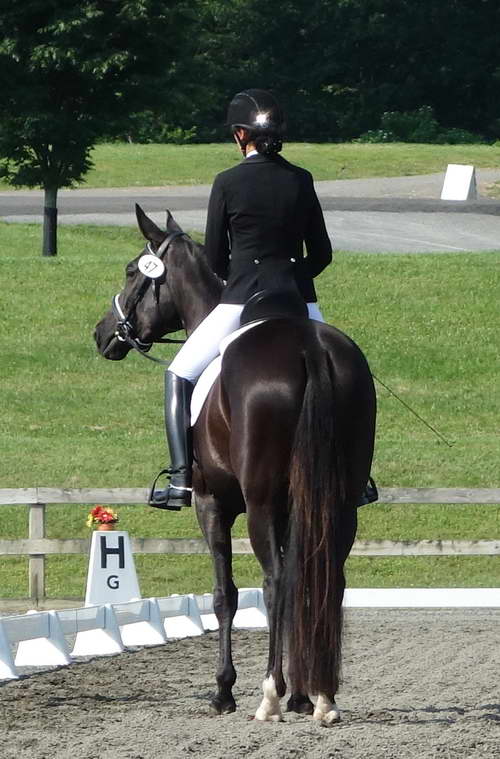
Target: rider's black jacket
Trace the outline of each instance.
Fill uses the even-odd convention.
[[[267,157],[259,154],[245,159],[234,167],[218,174],[214,182],[209,201],[205,245],[205,250],[211,269],[228,282],[221,298],[222,303],[243,304],[253,294],[266,288],[282,288],[296,285],[306,302],[316,302],[313,280],[332,260],[332,248],[327,233],[322,211],[309,172],[288,162],[280,156]],[[303,243],[308,253],[304,258]]]

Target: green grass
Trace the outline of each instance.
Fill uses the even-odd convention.
[[[468,163],[480,168],[500,168],[500,151],[498,147],[486,145],[433,145],[400,143],[388,144],[370,144],[348,143],[336,144],[290,143],[285,145],[283,152],[285,158],[310,170],[317,181],[384,176],[410,176],[444,171],[448,163]],[[91,153],[95,166],[87,175],[81,187],[120,187],[210,184],[217,173],[236,164],[241,157],[233,142],[206,145],[144,145],[121,143],[97,145]],[[7,185],[0,183],[0,189],[8,189]]]
[[[97,355],[92,338],[93,327],[109,306],[111,296],[121,288],[124,265],[143,246],[136,231],[124,228],[61,227],[59,257],[53,260],[39,257],[39,226],[0,224],[0,276],[5,287],[0,332],[2,351],[0,370],[2,393],[0,487],[146,487],[164,461],[163,370],[133,354],[122,362],[108,362]],[[451,449],[438,440],[382,388],[378,388],[379,414],[374,474],[380,486],[498,487],[499,431],[498,335],[500,331],[497,288],[500,252],[406,256],[337,253],[335,264],[318,279],[319,299],[327,319],[353,336],[365,351],[374,372],[454,443]],[[360,509],[359,539],[498,539],[500,535],[500,508],[493,506],[376,505]],[[348,572],[350,586],[431,585],[498,585],[497,557],[349,559]],[[209,557],[138,556],[137,565],[143,595],[212,589],[211,567]],[[200,535],[193,511],[169,514],[139,506],[120,507],[121,526],[135,536],[195,537]],[[85,583],[85,557],[49,557],[48,562],[48,594],[53,597],[82,597]],[[89,534],[84,525],[88,506],[49,506],[47,537],[82,537]],[[0,597],[18,597],[27,593],[26,558],[0,558]],[[6,538],[27,536],[27,508],[0,506],[0,536]],[[235,574],[239,586],[260,584],[260,574],[253,557],[236,557]],[[238,520],[235,536],[245,535],[244,519]],[[156,350],[173,357],[174,347]]]

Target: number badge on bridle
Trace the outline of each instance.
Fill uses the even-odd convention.
[[[138,263],[139,270],[142,274],[151,279],[159,279],[165,272],[165,266],[161,258],[156,255],[148,253],[140,257]]]

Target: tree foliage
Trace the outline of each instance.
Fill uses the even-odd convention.
[[[131,107],[150,102],[155,95],[151,84],[161,76],[163,87],[172,86],[175,79],[177,40],[181,39],[188,12],[183,3],[169,3],[169,8],[160,0],[82,0],[78,3],[68,0],[26,0],[22,4],[2,0],[0,19],[0,156],[7,160],[3,170],[14,184],[64,187],[81,178],[89,166],[89,149],[110,123],[114,123],[131,111]]]
[[[219,120],[226,101],[232,92],[247,86],[269,87],[281,94],[288,108],[290,137],[304,139],[349,139],[377,126],[383,112],[412,112],[425,105],[431,106],[439,123],[446,127],[460,127],[492,137],[498,136],[500,125],[500,50],[494,30],[500,28],[500,6],[496,0],[318,0],[283,0],[278,7],[266,0],[202,0],[200,4],[197,60],[209,89],[208,106],[203,112],[203,124],[214,129],[213,113],[217,112]]]
[[[414,113],[423,106],[430,107],[440,128],[460,128],[495,139],[500,129],[500,50],[493,30],[500,28],[500,6],[496,0],[325,0],[281,0],[279,7],[266,0],[84,0],[27,0],[23,4],[0,0],[0,156],[9,160],[3,169],[16,184],[66,186],[81,178],[88,167],[90,146],[100,137],[171,141],[219,139],[225,134],[223,123],[228,100],[233,93],[247,86],[270,88],[279,94],[288,112],[289,138],[346,140],[379,127],[384,113]]]
[[[0,144],[1,174],[14,185],[43,186],[46,194],[46,208],[55,209],[58,189],[81,179],[90,166],[89,152],[97,138],[132,111],[155,101],[155,85],[175,90],[177,57],[189,26],[190,12],[185,2],[171,2],[167,5],[160,0],[48,0],[26,0],[22,3],[0,2]],[[51,213],[51,223],[55,224],[55,213]],[[55,233],[50,245],[55,248]]]

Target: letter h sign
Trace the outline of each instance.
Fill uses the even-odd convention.
[[[96,532],[93,533],[90,553],[85,604],[90,605],[109,603],[120,603],[141,597],[128,533],[124,531],[103,533]]]
[[[107,569],[107,557],[111,555],[117,555],[119,558],[119,569],[125,569],[125,557],[124,538],[122,534],[118,536],[118,548],[111,548],[107,546],[106,536],[100,535],[101,569]]]

